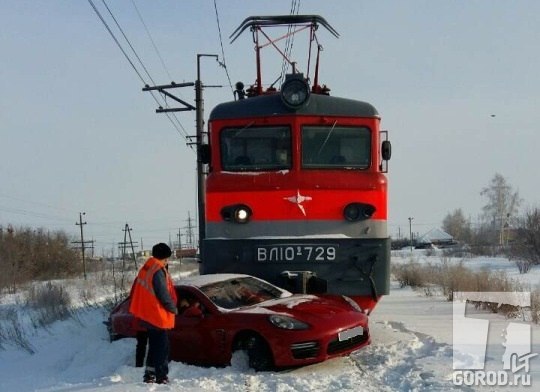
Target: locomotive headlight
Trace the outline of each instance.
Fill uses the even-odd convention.
[[[221,212],[222,218],[226,221],[234,222],[243,224],[248,222],[252,214],[251,210],[248,206],[241,204],[236,205],[228,206],[222,208]]]
[[[359,203],[350,203],[345,207],[343,212],[344,216],[347,221],[358,221],[368,219],[372,216],[376,209],[375,207],[369,204]]]
[[[246,223],[249,218],[250,214],[247,208],[241,207],[235,211],[235,221],[237,221],[239,223]]]
[[[281,90],[281,98],[285,105],[289,107],[294,109],[298,108],[306,103],[309,97],[309,87],[308,83],[304,80],[303,74],[294,74],[290,75],[287,75],[287,79],[283,84]]]

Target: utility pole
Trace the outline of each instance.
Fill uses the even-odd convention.
[[[188,217],[187,221],[188,225],[186,229],[186,235],[187,237],[186,242],[186,246],[189,247],[195,247],[194,243],[193,228],[195,226],[193,226],[189,211],[188,212]]]
[[[86,271],[85,252],[85,247],[83,231],[83,225],[87,224],[86,220],[84,223],[82,220],[82,215],[85,215],[85,212],[81,212],[83,213],[79,213],[79,223],[74,223],[79,226],[80,226],[81,241],[81,249],[83,265],[83,272],[84,278],[86,281],[87,277]]]
[[[412,254],[413,248],[413,244],[412,227],[412,220],[414,219],[413,217],[409,217],[408,220],[409,220],[410,236],[410,250]]]
[[[130,233],[132,229],[128,227],[130,226],[126,222],[124,229],[121,230],[124,231],[124,238],[123,242],[118,243],[119,248],[122,252],[122,277],[121,284],[122,290],[124,287],[124,274],[126,267],[126,247],[129,243],[130,245],[132,252],[132,257],[134,262],[135,268],[137,271],[137,266],[134,249],[134,244],[138,244],[133,242]],[[129,236],[129,241],[128,243],[127,239],[128,234]]]
[[[181,227],[180,229],[179,227],[177,236],[178,238],[178,254],[180,262],[181,264],[182,260],[182,246],[181,235],[182,237],[181,231]]]
[[[133,242],[132,239],[131,234],[132,228],[129,227],[128,223],[126,223],[124,229],[121,230],[124,231],[124,241],[117,244],[122,247],[122,252],[123,268],[125,268],[126,250],[127,245],[131,245],[130,246],[132,253],[132,257],[134,264],[136,270],[138,268],[135,256],[134,244],[135,245],[139,244],[137,242]],[[128,240],[128,235],[129,237],[129,243]]]
[[[125,228],[124,230],[128,232],[130,245],[132,252],[132,256],[136,270],[138,269],[134,247],[134,243],[131,236],[131,232],[132,228],[129,228],[129,226],[126,222]]]
[[[206,235],[205,230],[206,225],[205,218],[205,181],[204,164],[202,154],[202,150],[204,131],[204,114],[203,85],[201,80],[200,61],[201,57],[210,57],[215,58],[218,62],[218,56],[213,54],[197,54],[197,79],[195,82],[195,95],[196,117],[196,132],[197,154],[197,162],[198,216],[199,242],[199,248],[202,249],[202,245]],[[207,87],[222,87],[220,86],[204,86]]]
[[[205,237],[205,208],[204,204],[205,196],[205,174],[204,169],[205,159],[203,159],[204,129],[204,111],[203,88],[208,87],[223,87],[219,85],[203,85],[201,78],[200,61],[202,57],[214,57],[219,64],[219,56],[212,54],[197,54],[197,79],[194,84],[191,82],[178,84],[173,82],[169,85],[151,86],[146,85],[142,90],[147,91],[155,90],[183,105],[183,107],[177,108],[164,108],[160,106],[156,111],[156,113],[196,110],[196,142],[187,144],[196,144],[197,160],[197,189],[199,232],[199,248],[202,248],[202,243]],[[167,91],[169,89],[189,86],[195,86],[195,106],[188,103],[175,96]]]
[[[85,281],[87,278],[86,262],[85,255],[85,249],[89,248],[93,249],[93,245],[94,241],[84,241],[84,239],[83,226],[87,224],[87,221],[83,222],[82,217],[86,213],[84,212],[80,212],[79,215],[79,222],[74,223],[80,227],[80,232],[81,240],[79,241],[73,241],[72,243],[80,244],[81,246],[81,250],[83,266],[83,274]],[[86,244],[92,244],[92,246],[87,247]]]

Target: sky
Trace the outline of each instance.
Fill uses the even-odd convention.
[[[341,34],[338,40],[321,28],[318,35],[323,47],[320,78],[335,95],[371,102],[382,116],[382,128],[389,130],[394,153],[389,165],[389,233],[395,237],[408,234],[410,217],[413,232],[421,234],[440,226],[445,215],[459,208],[475,223],[486,201],[479,193],[498,172],[520,193],[526,207],[539,205],[540,183],[534,179],[534,170],[540,166],[540,157],[534,149],[539,145],[540,101],[540,53],[538,49],[540,3],[534,0],[453,1],[393,0],[371,1],[343,0],[338,2],[298,0],[300,14],[320,14]],[[155,114],[156,103],[105,28],[88,1],[0,0],[0,225],[40,227],[79,235],[79,213],[85,212],[85,240],[94,240],[98,252],[111,252],[124,238],[126,222],[131,229],[132,239],[147,248],[156,242],[176,240],[178,231],[185,232],[188,216],[196,217],[195,152],[186,145],[185,135],[195,135],[194,113],[178,113],[173,125],[164,114]],[[106,2],[156,84],[191,82],[196,79],[196,57],[198,53],[224,55],[231,83],[255,81],[255,58],[250,34],[245,34],[231,45],[228,37],[247,16],[290,14],[290,1],[216,0],[151,1],[147,0],[110,0]],[[201,59],[201,78],[206,85],[222,85],[223,88],[205,88],[205,118],[216,104],[233,99],[226,71],[212,58]],[[114,24],[102,0],[93,0],[148,84],[152,84]],[[298,35],[292,56],[305,63],[306,53],[300,50],[307,37]],[[182,88],[177,95],[193,104],[193,88]],[[262,57],[271,60],[277,54],[267,50]],[[276,71],[263,69],[269,82]]]
[[[255,372],[247,367],[246,356],[239,353],[234,356],[231,365],[223,368],[199,367],[177,362],[170,362],[169,386],[147,385],[142,383],[142,369],[134,367],[135,339],[123,339],[110,343],[102,321],[107,318],[107,313],[102,306],[88,306],[88,292],[94,292],[96,302],[111,294],[111,287],[102,283],[96,287],[92,275],[88,281],[78,279],[62,281],[62,286],[71,297],[73,306],[80,309],[73,318],[56,322],[47,328],[33,329],[30,322],[30,307],[21,306],[23,293],[5,295],[0,298],[0,308],[6,312],[16,312],[19,322],[18,326],[35,352],[30,354],[8,341],[0,349],[0,390],[8,392],[44,391],[98,391],[102,392],[147,391],[238,391],[240,384],[245,391],[276,392],[341,391],[485,391],[489,390],[526,391],[537,390],[540,383],[540,361],[537,356],[530,359],[530,367],[515,374],[530,376],[532,386],[482,387],[454,387],[452,383],[453,345],[453,305],[434,290],[431,296],[426,296],[423,291],[414,291],[409,287],[400,288],[394,281],[390,295],[384,297],[370,317],[371,344],[347,357],[333,359],[322,363],[286,371]],[[489,332],[485,344],[485,371],[503,373],[504,344],[510,340],[504,333],[517,326],[530,328],[531,344],[524,346],[527,353],[539,354],[540,346],[540,326],[486,311],[476,311],[469,305],[466,320],[472,322],[489,323]],[[487,267],[522,281],[539,283],[540,269],[536,265],[528,274],[520,275],[514,264],[503,258],[482,258],[467,259],[467,266],[477,272]],[[440,254],[427,257],[418,251],[414,251],[414,260],[421,263],[441,264]],[[406,251],[393,254],[394,262],[404,264],[411,262],[411,253]],[[9,332],[10,324],[0,318],[0,326]],[[506,370],[510,383],[514,380],[512,371]],[[85,307],[80,301],[82,292],[86,293]],[[496,382],[504,378],[488,378]],[[451,263],[461,262],[454,258]]]

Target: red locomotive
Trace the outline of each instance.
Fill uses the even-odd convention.
[[[232,35],[234,41],[247,27],[252,31],[256,47],[257,77],[255,84],[244,91],[242,83],[237,83],[236,100],[220,104],[209,115],[209,147],[211,151],[205,188],[205,236],[201,242],[201,274],[231,272],[255,275],[293,292],[342,294],[353,298],[368,313],[373,309],[380,296],[389,293],[390,241],[387,230],[387,166],[391,151],[386,132],[380,130],[380,115],[371,104],[351,99],[330,96],[329,89],[318,84],[319,55],[321,48],[316,37],[317,26],[321,25],[337,36],[337,32],[320,16],[313,15],[248,17]],[[318,50],[312,86],[308,75],[297,72],[295,63],[291,62],[294,73],[287,75],[280,89],[262,87],[260,51],[264,46],[273,45],[285,36],[273,41],[264,32],[262,28],[293,25],[295,30],[310,29],[310,45],[316,41]],[[263,45],[258,42],[261,34],[269,41]]]

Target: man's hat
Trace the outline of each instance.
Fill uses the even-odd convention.
[[[158,259],[162,260],[168,258],[172,255],[172,252],[170,248],[167,244],[163,243],[159,243],[155,245],[154,245],[152,249],[152,256]]]

